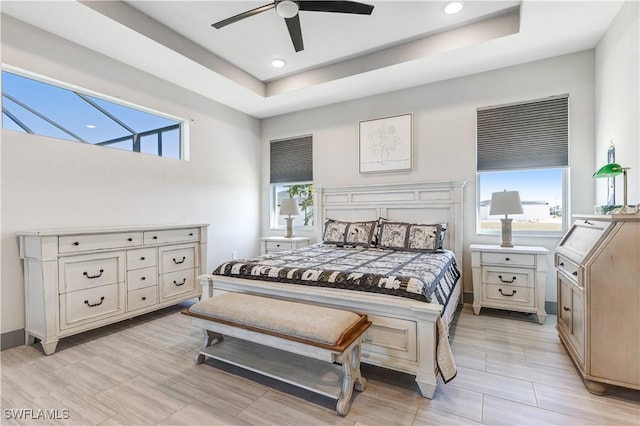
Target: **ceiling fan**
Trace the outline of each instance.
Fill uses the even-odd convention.
[[[272,3],[236,15],[213,24],[214,28],[219,29],[230,24],[266,11],[275,8],[277,13],[280,17],[284,18],[292,41],[296,52],[304,50],[303,42],[298,12],[303,11],[346,13],[368,15],[372,13],[374,6],[362,3],[351,1],[310,1],[300,0],[296,1],[286,0],[277,0]]]

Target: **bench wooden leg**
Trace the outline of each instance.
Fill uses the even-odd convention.
[[[337,401],[336,410],[340,416],[346,416],[350,409],[351,399],[354,387],[358,391],[363,391],[366,387],[366,379],[361,376],[360,366],[361,350],[361,342],[357,343],[345,351],[342,355],[341,359],[344,373],[342,391],[340,396]]]
[[[196,364],[202,364],[206,357],[201,352],[205,351],[208,347],[219,342],[223,340],[223,335],[203,328],[204,340],[202,347],[199,352],[196,356],[195,361]]]

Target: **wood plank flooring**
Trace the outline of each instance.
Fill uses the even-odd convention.
[[[179,314],[184,304],[62,340],[55,355],[44,356],[39,345],[18,347],[1,352],[1,386],[2,424],[123,425],[354,425],[361,426],[394,425],[640,425],[640,392],[614,387],[607,396],[599,397],[587,392],[557,336],[554,316],[548,316],[544,325],[537,324],[534,316],[483,309],[480,316],[474,316],[469,305],[461,308],[452,327],[452,347],[458,367],[458,376],[448,384],[440,384],[432,400],[421,398],[412,376],[365,365],[361,369],[369,384],[364,393],[355,392],[350,413],[344,418],[337,415],[332,400],[211,360],[197,366],[193,360],[201,344],[201,330],[192,326],[188,317]],[[24,418],[15,418],[18,409],[31,409]],[[45,421],[41,417],[47,415],[58,418]]]

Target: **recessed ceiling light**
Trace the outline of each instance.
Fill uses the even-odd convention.
[[[461,11],[463,7],[463,2],[461,1],[451,1],[446,4],[444,11],[447,14],[455,14]]]
[[[87,124],[86,127],[90,129],[92,129],[96,128],[96,126],[92,124]]]
[[[286,62],[284,60],[280,59],[274,59],[271,61],[271,65],[275,68],[283,68],[286,64]]]

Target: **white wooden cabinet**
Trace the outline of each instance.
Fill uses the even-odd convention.
[[[486,307],[537,314],[539,323],[544,323],[546,317],[545,302],[545,291],[547,264],[549,250],[543,247],[525,246],[517,246],[509,248],[493,245],[472,244],[470,247],[472,264],[473,291],[474,297],[473,305],[474,313],[478,315],[482,307]]]
[[[557,328],[559,336],[584,379],[585,385],[590,392],[602,395],[606,390],[606,383],[640,390],[640,215],[580,215],[574,217],[575,221],[558,245],[555,256],[555,264],[558,285]]]
[[[294,250],[309,245],[309,238],[305,237],[295,237],[287,238],[283,236],[272,236],[270,237],[266,237],[260,238],[261,244],[261,254],[266,254],[274,252],[281,251]]]
[[[129,227],[90,229],[44,230],[19,233],[20,253],[24,266],[25,302],[25,335],[27,345],[39,339],[46,355],[54,353],[59,339],[178,303],[200,295],[200,286],[196,286],[195,277],[206,269],[207,224],[177,226]]]

